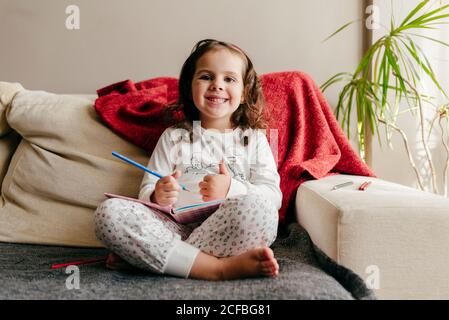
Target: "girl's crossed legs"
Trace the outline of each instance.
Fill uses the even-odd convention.
[[[278,265],[269,246],[273,243],[276,237],[278,220],[278,212],[271,202],[256,194],[226,199],[219,209],[199,226],[195,228],[178,224],[160,213],[138,203],[119,199],[108,199],[99,206],[95,213],[96,236],[112,251],[134,266],[154,272],[178,276],[212,280],[237,278],[258,275],[275,276],[278,272]]]

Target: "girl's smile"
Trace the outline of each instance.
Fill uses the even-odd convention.
[[[196,68],[192,83],[192,97],[195,105],[200,112],[200,117],[201,123],[204,128],[214,128],[220,130],[233,128],[230,119],[232,114],[239,106],[244,101],[243,97],[244,87],[242,74],[244,69],[242,58],[226,49],[219,49],[207,52],[197,61]]]
[[[205,97],[209,104],[214,105],[219,105],[224,103],[228,101],[230,99],[214,95],[210,95]]]

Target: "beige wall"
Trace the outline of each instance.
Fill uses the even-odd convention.
[[[334,39],[322,43],[323,39],[347,21],[357,19],[362,11],[361,0],[234,0],[220,1],[198,0],[129,0],[0,0],[0,37],[2,45],[0,52],[0,80],[21,82],[28,89],[39,89],[61,93],[93,93],[102,86],[128,78],[137,81],[157,76],[177,76],[181,66],[195,42],[203,38],[212,37],[233,42],[245,49],[252,58],[259,74],[277,71],[300,70],[307,72],[320,84],[336,72],[354,69],[361,52],[361,28],[355,25]],[[73,3],[80,8],[80,30],[67,30],[65,26],[66,15],[65,8]],[[327,94],[332,103],[336,101],[335,93],[331,91]]]

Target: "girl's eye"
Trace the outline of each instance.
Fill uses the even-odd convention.
[[[205,80],[210,80],[211,78],[211,76],[207,75],[202,75],[201,74],[200,79]]]
[[[230,77],[226,77],[225,80],[225,81],[230,82],[235,82],[236,80],[234,78]]]

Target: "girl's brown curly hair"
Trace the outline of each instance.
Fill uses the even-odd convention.
[[[192,94],[192,81],[196,68],[197,61],[206,53],[212,50],[226,49],[240,56],[244,63],[243,79],[244,85],[244,101],[231,116],[231,122],[235,128],[239,127],[245,130],[249,128],[256,129],[267,129],[267,123],[263,116],[264,108],[264,101],[261,87],[259,79],[251,61],[245,52],[235,45],[225,42],[212,39],[206,39],[198,42],[194,47],[190,55],[185,62],[181,70],[178,87],[179,91],[179,97],[177,102],[173,105],[166,108],[166,118],[167,122],[174,119],[174,114],[183,111],[183,119],[173,126],[186,129],[192,133],[193,121],[200,121],[200,114],[193,101]]]

